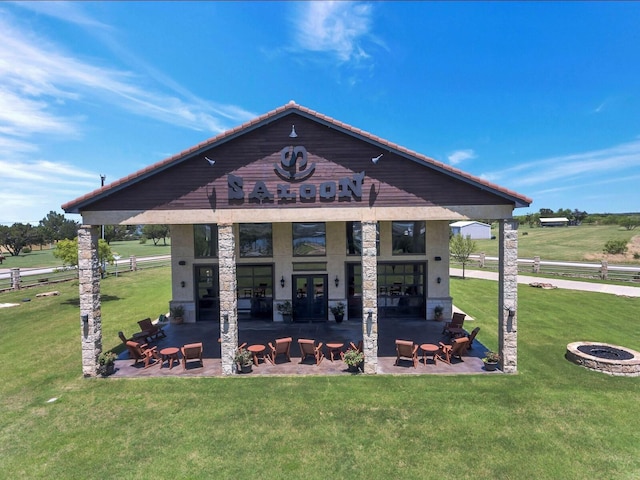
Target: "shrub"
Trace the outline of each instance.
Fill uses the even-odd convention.
[[[610,240],[606,242],[604,248],[604,252],[610,254],[622,254],[626,253],[627,249],[627,240],[622,239],[618,240]]]
[[[27,254],[31,253],[31,251],[32,251],[30,247],[27,246],[22,249],[22,253]]]

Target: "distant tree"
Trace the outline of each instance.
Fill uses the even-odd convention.
[[[129,230],[126,225],[105,225],[104,230],[104,237],[105,241],[109,244],[113,241],[121,241],[125,240]]]
[[[554,215],[554,214],[553,210],[546,208],[541,208],[539,211],[539,215],[542,217],[549,217]]]
[[[465,237],[459,234],[457,234],[450,239],[450,255],[458,262],[462,264],[463,272],[463,280],[465,277],[465,267],[469,260],[471,254],[476,248],[476,242],[471,239],[470,234]]]
[[[574,209],[569,215],[568,217],[573,225],[580,225],[583,221],[588,215],[586,211],[581,211],[577,209]]]
[[[640,226],[640,217],[632,216],[627,216],[619,219],[619,225],[629,231],[633,230],[639,226]]]
[[[64,239],[58,242],[53,253],[54,257],[58,258],[62,261],[64,265],[73,266],[78,266],[78,241],[77,237],[72,240]],[[107,263],[113,264],[114,260],[114,257],[110,247],[105,240],[99,238],[98,245],[98,256],[100,264]]]
[[[169,236],[170,230],[168,225],[144,225],[142,231],[143,235],[147,238],[153,240],[154,245],[157,245],[162,238],[163,244],[166,245],[166,238]]]
[[[34,227],[29,224],[15,223],[11,226],[0,226],[0,244],[13,256],[17,256],[24,248],[33,244],[36,240],[36,233]]]
[[[51,211],[38,223],[43,230],[43,234],[45,242],[56,242],[63,239],[72,239],[76,237],[79,224],[78,222],[65,218],[63,214],[56,213],[55,211]]]

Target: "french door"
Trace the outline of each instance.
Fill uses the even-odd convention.
[[[292,279],[294,312],[293,319],[296,322],[322,322],[327,321],[328,300],[327,295],[327,279],[329,277],[325,274],[306,274],[304,275],[293,275]]]

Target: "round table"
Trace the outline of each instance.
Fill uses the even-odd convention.
[[[420,349],[422,350],[423,354],[423,362],[426,367],[427,363],[427,356],[430,355],[432,356],[434,364],[436,363],[436,354],[437,354],[439,350],[439,345],[425,343],[420,345]]]
[[[247,350],[252,353],[254,363],[257,367],[259,363],[259,358],[266,362],[265,352],[266,348],[264,345],[255,344],[257,345],[251,345],[247,347]]]
[[[162,368],[164,361],[168,359],[169,365],[169,369],[172,369],[173,365],[173,362],[179,363],[179,357],[178,353],[180,348],[174,347],[166,347],[159,351],[162,360],[159,368]]]
[[[334,354],[339,354],[340,357],[343,358],[343,354],[342,349],[344,345],[343,343],[327,343],[326,346],[329,352],[330,356],[330,360],[333,362],[334,358]]]

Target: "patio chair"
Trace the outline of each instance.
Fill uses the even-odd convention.
[[[474,328],[469,336],[468,346],[467,347],[468,349],[472,349],[472,345],[475,338],[480,330],[480,327],[475,327],[477,328]]]
[[[455,312],[457,313],[453,313],[452,320],[449,322],[445,323],[442,333],[445,334],[451,334],[449,329],[454,328],[463,328],[464,321],[467,314]]]
[[[418,354],[417,354],[419,346],[412,341],[400,340],[397,339],[395,342],[396,346],[397,356],[395,363],[396,366],[399,366],[399,362],[402,358],[410,360],[413,364],[413,367],[416,368],[418,363]]]
[[[145,369],[154,364],[159,362],[160,358],[157,351],[156,347],[150,347],[146,344],[142,344],[134,341],[128,340],[126,343],[130,358],[135,359],[133,366],[137,365],[139,361],[143,361]],[[153,363],[150,362],[153,358]]]
[[[154,338],[158,338],[159,336],[166,337],[162,327],[153,324],[150,318],[145,318],[145,319],[138,321],[138,323],[142,332],[146,332],[147,336],[150,340]]]
[[[356,350],[361,353],[363,353],[363,341],[361,340],[356,344],[355,344],[352,342],[350,342],[350,348],[354,350]]]
[[[181,349],[183,368],[185,371],[187,368],[187,362],[190,360],[196,360],[200,362],[201,367],[205,366],[204,365],[202,356],[203,350],[203,345],[200,341],[200,343],[185,344]]]
[[[301,362],[302,364],[308,355],[314,357],[316,365],[319,365],[324,357],[322,350],[323,343],[321,341],[316,347],[315,340],[307,339],[299,339],[298,341],[301,353]]]
[[[440,349],[435,357],[448,364],[451,364],[451,359],[456,357],[463,362],[462,355],[466,353],[468,345],[469,339],[468,337],[463,337],[459,338],[453,339],[450,345],[447,345],[441,342],[440,343]]]
[[[273,343],[269,342],[268,346],[270,350],[268,354],[271,360],[271,363],[275,365],[276,361],[276,357],[279,355],[285,355],[287,361],[291,362],[290,353],[290,349],[292,341],[291,337],[275,339],[275,347]]]

